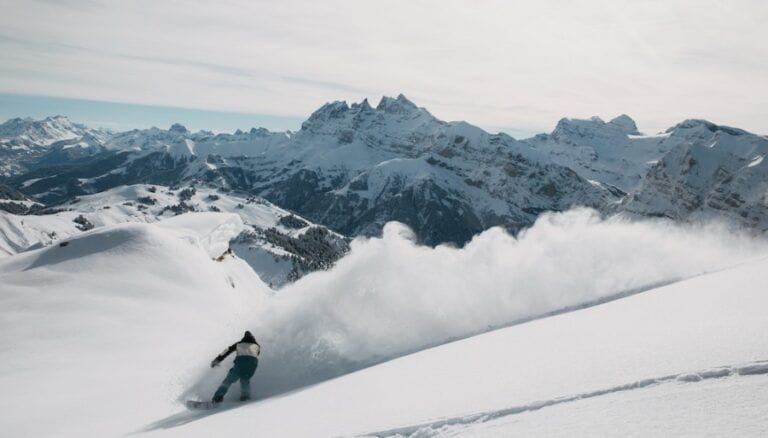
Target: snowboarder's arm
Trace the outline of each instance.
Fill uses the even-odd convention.
[[[235,351],[236,347],[236,343],[230,346],[226,349],[220,354],[212,361],[211,366],[212,367],[218,366],[228,355]]]

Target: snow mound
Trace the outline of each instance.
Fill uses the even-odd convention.
[[[346,252],[347,243],[344,237],[282,209],[260,198],[251,196],[245,197],[222,193],[210,188],[174,188],[143,184],[115,188],[107,191],[79,197],[62,207],[66,210],[40,215],[19,215],[0,211],[0,257],[54,244],[58,241],[82,233],[83,229],[95,228],[127,222],[143,222],[156,223],[169,229],[186,230],[193,236],[202,235],[204,240],[200,242],[212,257],[218,257],[230,248],[256,271],[263,281],[277,288],[309,271],[329,266]],[[215,216],[216,212],[225,216]]]
[[[189,213],[163,220],[158,223],[159,226],[176,231],[185,230],[200,238],[199,243],[206,251],[210,257],[214,258],[220,256],[229,249],[230,241],[240,234],[244,230],[244,225],[243,221],[239,215],[231,213],[209,213],[202,212],[198,213]]]
[[[192,235],[189,229],[180,231],[149,224],[123,224],[100,228],[66,240],[57,245],[20,254],[0,260],[0,355],[0,384],[5,395],[0,402],[0,429],[9,436],[115,436],[127,433],[176,407],[177,398],[191,378],[207,366],[208,356],[215,356],[221,340],[236,336],[241,330],[242,308],[255,308],[267,289],[246,265],[231,257],[220,262],[212,260],[204,244],[207,235]],[[216,230],[231,225],[230,215],[206,215],[194,218],[199,228]],[[216,345],[208,352],[200,352],[200,345]]]

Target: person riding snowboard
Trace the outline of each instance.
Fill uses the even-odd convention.
[[[222,402],[224,396],[227,392],[229,388],[235,381],[240,380],[241,394],[240,401],[245,401],[250,400],[250,379],[253,375],[258,365],[258,356],[260,353],[260,346],[250,331],[246,331],[242,339],[226,349],[211,362],[211,368],[218,366],[231,352],[236,352],[236,357],[234,360],[234,365],[229,371],[227,375],[215,393],[212,399],[214,403]]]

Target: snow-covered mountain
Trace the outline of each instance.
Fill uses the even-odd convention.
[[[395,220],[409,225],[421,241],[430,244],[446,242],[464,243],[477,233],[492,226],[502,225],[513,232],[532,223],[540,212],[565,210],[574,205],[600,207],[616,199],[615,193],[598,184],[592,184],[567,167],[556,165],[533,149],[504,134],[493,135],[464,122],[442,122],[401,95],[396,98],[384,97],[375,109],[367,101],[349,106],[344,102],[329,103],[315,112],[292,138],[290,147],[263,154],[269,161],[255,160],[243,163],[243,167],[262,177],[256,183],[254,189],[276,203],[349,235],[377,235],[386,222]],[[274,169],[271,159],[281,163]]]
[[[128,151],[165,152],[174,156],[195,156],[204,157],[211,155],[226,157],[252,156],[258,148],[278,147],[287,143],[290,138],[290,133],[274,133],[262,128],[252,128],[248,133],[239,130],[232,134],[216,134],[202,130],[194,134],[181,124],[174,124],[167,130],[152,128],[144,130],[134,130],[116,134],[107,141],[106,147],[113,150]]]
[[[95,194],[75,198],[66,204],[48,210],[42,209],[33,215],[18,215],[0,212],[0,256],[10,255],[61,242],[95,228],[130,222],[155,223],[174,217],[201,212],[223,212],[238,215],[245,226],[220,253],[210,255],[217,259],[229,248],[255,271],[263,281],[272,287],[279,287],[312,271],[328,268],[348,251],[349,245],[344,237],[292,214],[260,198],[231,195],[204,188],[170,188],[161,186],[135,185],[120,187]]]
[[[623,210],[631,213],[649,216],[661,216],[679,220],[696,220],[712,218],[724,219],[761,231],[768,230],[768,162],[763,161],[768,153],[768,139],[739,129],[721,126],[702,120],[688,120],[668,130],[666,142],[675,145],[649,172],[640,188],[626,200]]]
[[[74,196],[101,191],[119,185],[141,183],[173,185],[193,182],[242,191],[264,198],[346,235],[376,235],[387,221],[397,220],[412,227],[421,241],[431,244],[447,242],[463,243],[482,230],[500,224],[512,231],[531,224],[541,211],[563,211],[577,204],[599,208],[617,201],[621,193],[598,182],[589,182],[567,167],[555,163],[543,153],[504,134],[493,135],[464,122],[442,122],[401,95],[396,98],[384,97],[375,109],[365,101],[350,106],[345,102],[328,103],[315,112],[296,133],[271,133],[263,129],[231,134],[192,133],[177,124],[169,130],[149,129],[117,134],[106,143],[109,150],[101,159],[88,161],[87,165],[40,169],[12,180],[43,202],[58,202]]]
[[[0,176],[6,177],[19,174],[37,166],[58,164],[63,162],[96,154],[104,150],[103,145],[108,136],[106,132],[91,129],[83,125],[74,123],[64,116],[54,116],[41,120],[34,120],[30,118],[17,118],[11,119],[0,125]]]
[[[551,134],[541,134],[524,141],[536,149],[545,153],[557,163],[572,168],[585,178],[615,187],[628,193],[636,189],[647,172],[673,145],[667,140],[668,134],[646,136],[640,133],[634,121],[628,115],[621,115],[606,123],[597,116],[587,120],[573,119],[561,119]]]
[[[443,122],[401,95],[396,98],[384,97],[375,108],[366,101],[358,103],[330,102],[313,113],[297,132],[274,133],[260,128],[223,135],[204,131],[193,133],[177,123],[167,130],[154,128],[108,135],[99,132],[62,134],[73,138],[51,144],[31,171],[6,179],[7,184],[45,204],[54,204],[117,187],[139,183],[171,186],[194,185],[232,190],[258,196],[347,236],[378,235],[386,222],[399,221],[412,228],[420,241],[431,245],[447,242],[463,244],[480,232],[498,224],[513,232],[529,225],[544,211],[563,211],[575,206],[588,206],[609,214],[625,211],[635,215],[662,216],[684,220],[713,215],[763,230],[768,219],[762,175],[765,137],[703,121],[686,121],[661,134],[643,135],[629,116],[621,115],[607,122],[595,117],[585,120],[563,118],[552,132],[520,141],[504,134],[491,134],[464,122]],[[78,141],[90,135],[99,135],[96,149],[64,159],[52,151],[67,150],[59,144]],[[33,123],[17,119],[5,123],[10,127]],[[685,169],[689,162],[702,163],[694,173]],[[697,157],[692,161],[686,157],[692,147]],[[35,123],[49,126],[55,119]]]

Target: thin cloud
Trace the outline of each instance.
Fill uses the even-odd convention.
[[[756,0],[715,1],[711,0],[587,0],[580,2],[491,0],[480,2],[445,0],[358,2],[344,0],[261,2],[234,0],[219,2],[188,0],[182,4],[149,0],[101,3],[97,2],[0,0],[0,92],[46,94],[91,99],[305,117],[323,103],[335,100],[357,101],[402,93],[445,120],[464,120],[484,126],[514,126],[547,131],[562,117],[613,116],[624,112],[636,118],[640,127],[665,128],[693,115],[759,132],[768,132],[768,61],[768,26],[768,3]],[[19,73],[45,71],[45,76]]]

